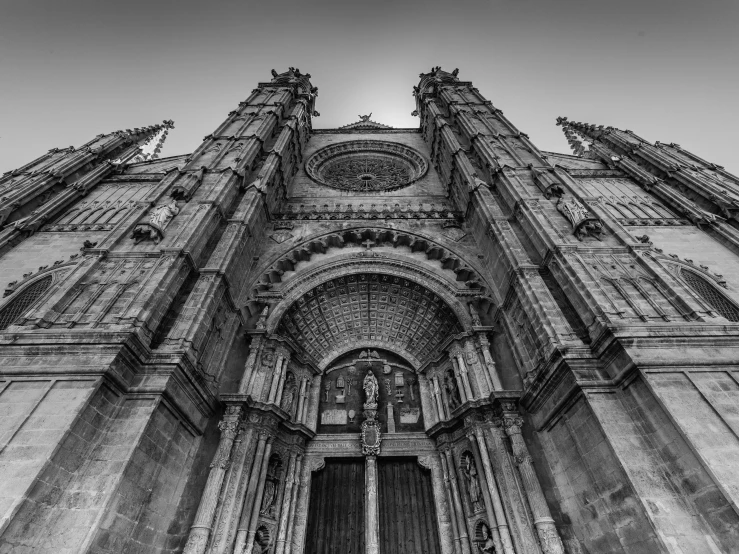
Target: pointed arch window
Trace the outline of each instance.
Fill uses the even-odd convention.
[[[0,330],[5,329],[14,323],[36,303],[52,284],[52,275],[47,275],[23,289],[19,294],[3,307],[0,311]]]
[[[683,269],[679,272],[683,279],[698,296],[715,311],[728,320],[734,322],[739,322],[739,308],[730,300],[725,295],[718,291],[716,287],[709,283],[706,279],[691,271]]]

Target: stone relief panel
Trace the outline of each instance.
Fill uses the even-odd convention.
[[[102,183],[84,199],[66,212],[55,222],[44,227],[41,231],[65,231],[110,230],[128,214],[135,207],[137,202],[143,201],[156,183],[152,181],[118,183],[120,182]]]
[[[361,429],[364,399],[363,380],[369,372],[376,378],[378,385],[378,400],[377,419],[380,423],[382,432],[387,433],[423,431],[424,427],[421,400],[417,377],[407,362],[387,351],[366,349],[349,353],[333,363],[323,376],[321,382],[318,429],[318,433],[358,433]]]

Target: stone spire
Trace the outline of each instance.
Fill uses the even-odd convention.
[[[85,194],[110,173],[128,163],[150,159],[158,154],[169,130],[173,127],[173,121],[167,120],[161,124],[138,128],[121,130],[99,135],[78,148],[52,149],[35,160],[15,170],[7,172],[0,177],[0,225],[5,226],[0,233],[0,247],[21,233],[30,234],[79,196]]]
[[[575,154],[601,160],[626,172],[649,190],[655,187],[664,189],[673,198],[664,200],[680,213],[699,223],[716,223],[717,219],[733,219],[739,222],[739,178],[726,171],[720,166],[706,161],[674,144],[651,143],[630,131],[578,122],[571,122],[565,117],[559,117],[556,124],[561,126]],[[681,205],[676,207],[676,196]]]

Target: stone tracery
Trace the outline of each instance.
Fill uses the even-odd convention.
[[[357,140],[328,146],[315,153],[306,163],[306,172],[316,182],[334,188],[352,191],[389,191],[404,187],[424,176],[428,169],[428,163],[418,152],[402,144],[373,140]]]

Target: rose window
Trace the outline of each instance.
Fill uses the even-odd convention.
[[[405,187],[423,176],[428,168],[428,164],[419,153],[401,144],[382,141],[363,140],[341,143],[324,148],[315,153],[306,164],[306,170],[309,176],[317,182],[330,187],[349,191],[362,192],[388,191]]]

